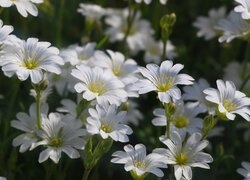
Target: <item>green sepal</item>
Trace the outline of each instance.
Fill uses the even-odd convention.
[[[88,101],[84,99],[82,99],[77,106],[76,111],[77,115],[77,119],[81,117],[80,116],[83,111],[84,110],[89,106],[91,101]]]
[[[136,172],[132,170],[131,172],[130,170],[131,176],[132,176],[134,180],[142,180],[147,177],[148,173],[145,173],[141,175],[140,176],[136,174]]]

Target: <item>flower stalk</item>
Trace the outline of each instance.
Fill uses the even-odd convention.
[[[176,105],[174,103],[168,102],[170,103],[164,103],[166,118],[167,123],[166,128],[166,133],[168,138],[170,138],[170,123],[172,122],[173,118],[173,114],[175,114],[176,110]]]

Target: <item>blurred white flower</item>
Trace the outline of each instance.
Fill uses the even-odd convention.
[[[36,104],[34,103],[30,106],[29,111],[29,115],[25,113],[21,112],[17,113],[16,118],[17,116],[17,120],[12,120],[11,122],[11,126],[24,132],[24,133],[20,135],[13,140],[13,146],[18,147],[16,146],[20,146],[19,152],[24,152],[28,150],[32,145],[32,144],[37,142],[38,140],[39,142],[39,137],[37,133],[38,129],[37,122]],[[41,107],[40,113],[47,114],[49,109],[47,104],[43,104]]]
[[[0,18],[0,49],[2,45],[5,40],[8,39],[10,33],[14,30],[13,26],[7,25],[3,25],[3,22]],[[1,48],[0,50],[1,52]]]
[[[243,131],[243,138],[245,142],[249,142],[250,140],[250,123],[245,121],[246,122],[239,122],[236,127],[238,128],[236,129],[239,129],[242,133]]]
[[[38,15],[38,11],[37,7],[32,3],[39,4],[44,2],[44,0],[1,0],[0,2],[0,6],[3,7],[10,7],[14,5],[15,5],[18,11],[23,17],[27,17],[29,12],[32,16],[36,16]]]
[[[117,151],[112,154],[113,158],[114,157],[111,161],[113,163],[121,164],[125,164],[124,169],[127,171],[132,171],[132,173],[135,173],[138,177],[142,176],[146,173],[151,173],[159,177],[163,177],[164,175],[161,169],[159,168],[166,168],[168,167],[164,163],[159,160],[160,156],[157,154],[151,153],[147,155],[146,154],[146,147],[142,144],[138,144],[133,147],[133,146],[129,144],[125,146],[124,147],[125,152],[123,151]]]
[[[249,12],[250,6],[250,1],[248,0],[234,0],[238,3],[240,4],[234,8],[234,11],[240,13],[241,13],[241,17],[244,19],[250,19],[250,10]]]
[[[199,133],[195,133],[190,136],[185,144],[182,145],[182,140],[180,136],[177,132],[172,132],[170,136],[170,139],[168,139],[164,136],[160,136],[160,141],[165,144],[168,148],[169,149],[162,148],[158,148],[153,151],[153,153],[157,153],[162,156],[161,160],[167,164],[172,164],[174,165],[175,177],[177,180],[180,180],[184,178],[182,176],[188,180],[192,179],[192,172],[191,167],[198,167],[208,169],[210,168],[208,164],[206,163],[210,163],[214,160],[213,159],[209,154],[202,152],[201,151],[207,146],[209,142],[206,140],[201,140],[202,135]]]
[[[160,63],[162,59],[163,47],[163,42],[161,41],[156,41],[152,38],[148,37],[149,38],[146,38],[144,43],[145,45],[145,50],[144,61],[147,63],[152,62],[157,64],[161,64]],[[175,51],[174,53],[175,47],[171,42],[172,41],[167,41],[166,48],[166,55],[168,59],[172,59],[176,57],[177,55]]]
[[[202,16],[198,17],[196,21],[193,24],[193,26],[199,29],[197,36],[200,37],[204,36],[205,40],[209,40],[215,37],[217,34],[215,27],[221,19],[225,18],[226,11],[225,7],[221,7],[218,9],[211,9],[208,14],[209,15],[208,17],[204,17]]]
[[[239,89],[243,82],[242,76],[243,66],[243,65],[238,62],[235,61],[230,63],[225,67],[224,72],[224,76],[223,78],[224,80],[233,81],[237,89]],[[244,87],[244,89],[242,91],[246,93],[248,95],[250,95],[250,81],[248,81]],[[250,63],[247,64],[246,73],[250,72]]]
[[[216,82],[217,84],[217,88],[219,89],[210,88],[206,89],[203,91],[206,95],[206,99],[209,101],[218,105],[217,112],[223,114],[223,115],[225,119],[234,120],[236,115],[234,114],[238,114],[248,121],[250,121],[250,116],[249,118],[250,112],[249,106],[250,104],[250,98],[246,97],[247,96],[243,93],[239,91],[237,91],[235,86],[233,82],[232,81],[228,81],[224,82],[223,80],[217,80]]]
[[[47,148],[41,152],[39,156],[39,164],[45,161],[49,158],[58,164],[62,152],[66,153],[71,159],[79,158],[80,156],[79,152],[75,149],[83,150],[85,146],[86,142],[82,137],[82,136],[86,135],[86,130],[81,128],[82,124],[81,122],[77,121],[71,116],[64,116],[58,113],[50,113],[48,117],[43,114],[41,115],[42,131],[40,134],[42,140],[38,142],[33,144],[32,149],[36,148],[38,146],[43,145]]]
[[[64,60],[66,62],[71,62],[69,63],[73,66],[80,64],[84,64],[89,65],[90,61],[90,60],[93,56],[95,51],[96,43],[92,42],[93,43],[87,43],[87,44],[83,46],[73,45],[69,46],[68,48],[61,51],[60,55]]]
[[[88,4],[80,3],[80,7],[77,10],[77,12],[81,13],[83,16],[87,16],[86,17],[89,21],[93,21],[100,20],[105,14],[105,9],[104,9],[100,6],[92,4]]]
[[[7,180],[7,178],[1,176],[0,179],[1,180]]]
[[[87,66],[83,65],[77,65],[76,68],[78,69],[73,69],[71,74],[76,78],[80,80],[75,86],[75,90],[79,93],[83,93],[82,97],[88,101],[95,100],[97,100],[97,103],[101,104],[102,103],[108,102],[112,104],[120,105],[121,102],[125,102],[127,98],[127,94],[124,90],[124,84],[112,74],[108,70],[104,70],[98,67],[91,68]]]
[[[132,134],[132,129],[128,126],[124,124],[121,124],[121,123],[126,115],[126,111],[123,111],[117,112],[117,106],[113,104],[109,105],[111,106],[105,105],[98,105],[100,104],[96,105],[96,109],[91,108],[89,109],[89,113],[91,116],[87,118],[87,123],[86,127],[88,132],[91,134],[100,134],[103,139],[108,139],[106,138],[111,137],[114,141],[127,142],[129,141],[128,136],[126,136]]]
[[[188,132],[189,136],[190,135],[197,132],[201,132],[202,127],[203,125],[203,121],[202,119],[197,117],[197,115],[201,113],[201,109],[198,108],[188,103],[184,105],[184,102],[181,101],[176,103],[176,108],[177,106],[176,112],[173,116],[173,119],[170,124],[170,132],[177,131],[183,140]],[[152,124],[156,126],[166,126],[167,124],[165,109],[160,108],[156,108],[153,112],[156,117],[152,120]]]
[[[180,70],[184,67],[182,64],[175,64],[173,67],[173,62],[168,60],[165,61],[160,64],[160,68],[158,65],[154,64],[150,64],[146,65],[147,69],[143,67],[140,67],[139,70],[141,74],[147,79],[139,80],[137,84],[138,91],[139,89],[139,94],[143,94],[152,91],[156,91],[158,94],[159,100],[164,103],[169,103],[171,100],[171,98],[177,100],[181,98],[181,92],[179,88],[177,86],[178,84],[183,85],[189,85],[193,84],[194,79],[190,76],[186,74],[178,74]]]
[[[40,103],[43,104],[47,102],[48,95],[49,96],[52,92],[52,88],[50,87],[49,86],[46,90],[42,91],[40,99]],[[34,97],[36,100],[37,96],[35,89],[31,89],[30,91],[30,95]]]
[[[224,134],[224,130],[226,129],[222,126],[220,127],[216,126],[212,128],[209,132],[207,136],[208,139],[211,138],[218,136],[223,136]]]
[[[223,33],[221,37],[220,35],[219,42],[223,42],[225,41],[228,43],[232,41],[233,39],[238,38],[244,38],[248,39],[248,35],[250,31],[250,24],[248,23],[243,19],[242,19],[240,14],[233,11],[231,11],[228,17],[228,18],[220,20],[215,28],[215,29],[223,31]]]
[[[144,1],[147,5],[151,3],[153,1],[151,0],[135,0],[135,2],[140,3]],[[161,4],[166,5],[167,4],[167,0],[159,0]]]
[[[201,78],[197,81],[199,82],[193,82],[195,83],[191,86],[186,86],[183,88],[184,92],[183,97],[184,100],[190,100],[193,102],[188,102],[191,104],[196,107],[200,109],[202,109],[203,112],[207,112],[210,114],[214,114],[215,112],[215,108],[213,104],[206,100],[205,96],[206,96],[203,91],[204,90],[210,87],[209,83],[205,79]]]
[[[137,12],[136,16],[126,40],[127,43],[129,48],[133,54],[135,54],[140,50],[146,49],[144,43],[145,39],[149,37],[153,34],[153,30],[151,29],[150,24],[148,21],[140,19],[141,14]],[[128,9],[125,9],[121,15],[117,14],[106,17],[105,21],[110,27],[105,32],[106,35],[109,35],[109,41],[111,42],[122,41],[125,37],[127,30],[128,32],[128,26],[127,19],[129,12],[128,14]]]
[[[58,65],[62,65],[64,64],[63,60],[59,56],[59,50],[51,45],[49,42],[40,42],[35,38],[30,38],[26,41],[21,41],[21,43],[17,45],[9,46],[5,49],[6,53],[1,59],[7,62],[2,66],[2,70],[3,70],[5,75],[9,77],[13,76],[16,73],[19,79],[22,81],[26,80],[30,76],[32,82],[36,84],[40,82],[43,78],[43,71],[59,74],[62,72]]]
[[[241,164],[243,168],[238,168],[237,171],[240,175],[244,176],[244,180],[250,180],[250,162],[242,162]]]
[[[125,105],[126,107],[126,103],[127,103],[128,107],[127,115],[126,116],[122,122],[125,124],[131,123],[136,126],[138,126],[139,122],[139,119],[140,121],[143,117],[142,113],[138,110],[138,104],[136,102],[129,100],[128,102],[125,103]]]

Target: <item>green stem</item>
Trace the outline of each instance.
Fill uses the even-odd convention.
[[[0,16],[2,13],[4,8],[0,7]]]
[[[37,123],[38,129],[41,129],[41,125],[40,114],[40,103],[41,95],[40,91],[36,92],[37,94],[36,103],[37,117]]]
[[[219,119],[218,117],[216,118],[215,118],[212,128],[211,127],[210,131],[208,131],[205,133],[203,135],[201,139],[202,140],[204,140],[207,136],[208,134],[213,128],[217,123]]]
[[[168,103],[164,103],[165,111],[166,119],[167,123],[166,128],[167,137],[170,138],[170,121],[171,115],[169,115],[169,111],[168,113],[169,109],[168,106],[169,108]]]
[[[87,180],[90,173],[92,169],[92,168],[89,167],[85,169],[82,180]]]
[[[58,16],[57,25],[56,44],[59,49],[61,46],[61,39],[62,25],[63,13],[65,2],[65,0],[61,0],[60,3],[59,15]]]
[[[166,55],[167,44],[167,40],[164,40],[163,43],[163,50],[162,61],[165,61],[166,59],[166,57],[167,53]]]

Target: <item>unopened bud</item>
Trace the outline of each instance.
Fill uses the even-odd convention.
[[[209,114],[211,115],[209,115],[204,118],[202,131],[204,135],[205,134],[207,133],[213,128],[214,124],[214,119],[213,115]]]

